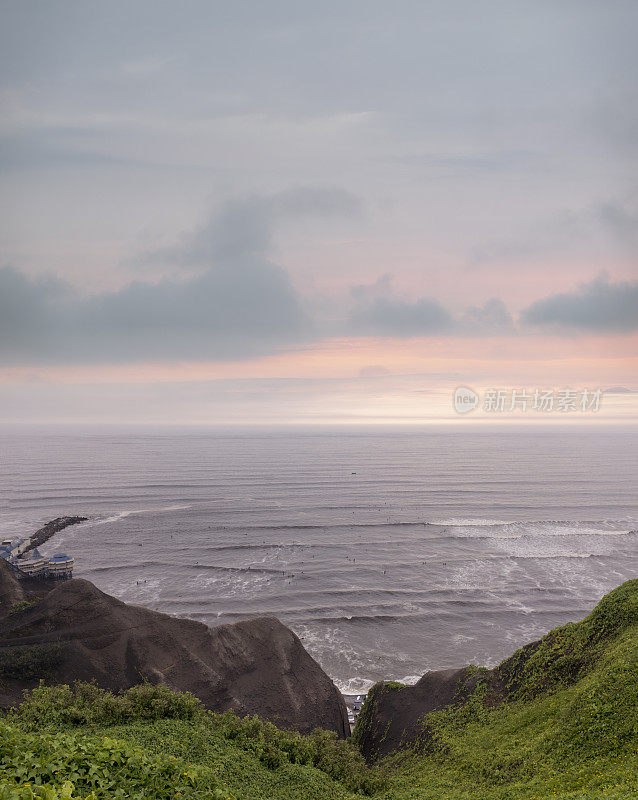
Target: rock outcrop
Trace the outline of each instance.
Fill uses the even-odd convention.
[[[357,724],[356,735],[357,742],[367,761],[373,761],[408,743],[412,743],[421,737],[423,730],[418,720],[426,713],[444,708],[454,703],[462,702],[476,686],[476,680],[470,668],[429,671],[413,686],[387,682],[376,683],[369,692]]]
[[[306,733],[319,726],[345,737],[349,731],[344,700],[328,676],[306,651],[296,635],[275,618],[265,617],[213,628],[196,621],[181,619],[124,603],[104,593],[88,581],[76,579],[60,583],[40,594],[17,593],[21,587],[3,563],[0,575],[0,596],[7,596],[9,604],[33,597],[34,605],[23,603],[11,610],[6,604],[0,607],[0,705],[6,707],[19,703],[24,689],[36,685],[40,676],[50,683],[95,680],[98,685],[118,692],[145,681],[193,693],[210,709],[221,712],[233,708],[240,716],[256,714],[283,727]]]

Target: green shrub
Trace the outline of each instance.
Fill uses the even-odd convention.
[[[81,795],[93,792],[96,800],[128,797],[137,800],[172,800],[178,792],[185,799],[194,797],[211,800],[219,797],[211,770],[190,766],[176,760],[153,755],[128,743],[106,737],[95,738],[59,733],[28,733],[0,720],[0,778],[5,784],[28,788],[49,784],[68,796],[69,784]]]
[[[75,787],[69,782],[65,782],[61,787],[57,787],[49,785],[40,785],[36,786],[24,785],[20,786],[0,783],[0,800],[95,800],[94,792],[82,799],[79,795],[75,794]]]
[[[8,613],[10,615],[16,614],[27,610],[37,605],[37,601],[22,600],[17,602],[12,605]]]
[[[204,713],[200,701],[191,694],[175,692],[164,686],[141,684],[117,695],[99,688],[96,684],[77,682],[71,687],[67,685],[45,686],[42,682],[36,689],[25,693],[25,700],[14,712],[25,726],[36,729],[43,725],[114,725],[133,720],[153,720],[165,718],[191,719],[197,715]]]
[[[362,756],[350,741],[339,740],[335,733],[318,730],[307,736],[277,728],[274,724],[252,717],[240,718],[232,710],[221,714],[206,711],[198,700],[190,694],[175,692],[166,687],[142,684],[117,695],[89,683],[77,683],[73,685],[48,686],[42,685],[25,694],[25,700],[13,713],[14,720],[27,730],[36,731],[45,727],[76,726],[104,727],[165,719],[197,720],[213,733],[242,750],[253,755],[271,771],[289,764],[313,766],[354,792],[370,795],[384,784],[379,770],[368,768]]]
[[[223,714],[208,713],[214,730],[243,750],[253,753],[270,769],[275,769],[287,763],[311,766],[326,774],[352,792],[370,795],[384,786],[385,782],[379,770],[367,766],[362,756],[349,740],[339,739],[335,733],[318,729],[306,736],[294,732],[281,730],[271,723],[262,721],[258,717],[242,718],[229,711]]]
[[[66,657],[65,647],[59,642],[46,645],[24,646],[0,648],[0,677],[23,679],[37,679],[49,674],[57,667],[63,663]]]

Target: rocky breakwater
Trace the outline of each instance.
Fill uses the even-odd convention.
[[[221,712],[230,709],[243,716],[256,714],[280,726],[306,733],[320,726],[345,738],[349,731],[345,702],[331,680],[307,652],[296,635],[272,616],[211,628],[197,621],[181,619],[124,603],[104,593],[87,580],[71,579],[45,592],[29,595],[28,589],[19,585],[6,565],[0,561],[0,597],[7,598],[0,608],[0,707],[19,704],[24,690],[35,686],[42,677],[49,684],[94,680],[101,687],[118,692],[145,681],[194,694],[211,710]]]
[[[39,547],[43,544],[55,534],[59,532],[65,528],[88,520],[88,517],[80,516],[67,516],[60,517],[48,522],[31,536],[30,541],[24,552],[28,552]]]

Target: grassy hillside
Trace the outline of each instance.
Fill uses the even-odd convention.
[[[377,766],[367,768],[352,742],[340,742],[326,732],[304,737],[278,730],[268,723],[206,713],[193,697],[142,685],[117,698],[90,686],[41,688],[15,713],[0,723],[0,800],[31,800],[36,783],[49,783],[57,789],[35,791],[41,797],[150,798],[231,798],[235,800],[338,800],[372,795],[380,800],[479,800],[621,798],[638,797],[638,581],[629,581],[606,597],[586,620],[557,629],[537,644],[524,648],[500,666],[498,673],[505,690],[498,698],[491,695],[493,682],[481,681],[469,701],[458,707],[426,715],[420,745],[393,755]]]
[[[479,798],[505,800],[511,798],[625,798],[638,796],[638,581],[630,581],[606,597],[591,616],[581,623],[568,625],[549,634],[531,654],[520,652],[502,665],[504,674],[509,677],[509,699],[492,707],[486,683],[478,688],[471,700],[460,708],[429,714],[424,721],[423,750],[394,757],[385,764],[392,776],[387,798]]]
[[[307,737],[281,730],[256,718],[241,719],[230,712],[219,715],[205,711],[195,697],[144,684],[117,696],[89,684],[37,688],[17,712],[0,721],[0,783],[18,783],[32,791],[38,782],[60,786],[67,780],[75,787],[71,797],[111,797],[208,799],[226,798],[339,799],[374,793],[381,786],[378,769],[369,770],[357,750],[348,742],[337,739],[336,734],[320,730]]]

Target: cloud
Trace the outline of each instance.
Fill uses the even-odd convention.
[[[570,251],[579,248],[589,249],[604,242],[616,251],[638,253],[638,214],[634,198],[623,198],[622,200],[612,199],[578,208],[564,208],[553,212],[551,216],[527,226],[516,237],[491,240],[474,246],[471,251],[471,263],[477,266],[498,262],[517,262],[535,258],[543,254]]]
[[[349,293],[352,307],[345,323],[346,333],[358,336],[376,336],[406,337],[425,336],[443,332],[452,326],[452,318],[448,311],[435,299],[425,297],[411,301],[402,299],[394,294],[391,274],[383,274],[374,283],[352,286]]]
[[[187,267],[197,267],[208,266],[212,260],[223,261],[272,253],[275,226],[283,220],[296,217],[349,217],[359,212],[361,205],[359,199],[350,193],[339,189],[320,187],[300,187],[269,195],[256,195],[228,202],[201,227],[182,236],[176,245],[144,253],[137,261],[144,264],[162,263]]]
[[[55,350],[56,340],[61,333],[60,326],[68,315],[69,305],[75,299],[75,293],[70,285],[54,277],[30,279],[17,270],[9,266],[0,268],[0,358],[12,360],[18,360],[25,355],[37,352],[44,355]]]
[[[224,205],[204,226],[183,235],[175,245],[144,255],[145,262],[174,266],[177,275],[157,282],[135,281],[117,290],[82,298],[71,285],[56,278],[33,280],[11,266],[0,270],[0,357],[7,363],[107,362],[164,359],[227,359],[259,355],[299,345],[312,336],[313,326],[286,270],[269,258],[277,222],[295,216],[323,217],[352,215],[359,210],[359,200],[348,192],[331,188],[304,187],[265,196],[256,195]],[[197,267],[189,272],[183,267]]]
[[[459,327],[465,332],[471,334],[494,335],[502,335],[514,332],[514,322],[504,302],[499,298],[494,297],[489,299],[481,306],[468,307],[459,320]]]
[[[266,353],[305,341],[313,329],[287,272],[269,258],[275,225],[282,218],[301,215],[320,216],[353,214],[359,207],[356,197],[336,189],[302,188],[267,196],[255,196],[226,205],[202,227],[181,237],[176,245],[146,256],[176,266],[199,266],[195,275],[183,275],[154,282],[135,281],[116,291],[98,294],[87,298],[79,296],[71,285],[55,278],[32,280],[11,266],[0,270],[0,356],[8,362],[125,361],[144,359],[179,359],[234,358]]]
[[[638,214],[634,208],[620,202],[605,202],[596,208],[595,212],[600,223],[605,229],[618,243],[626,245],[633,252],[638,252]]]
[[[542,326],[555,326],[577,330],[596,332],[620,332],[638,329],[638,282],[610,282],[603,276],[591,282],[583,285],[576,292],[556,294],[532,303],[521,313],[521,322],[531,325]]]
[[[202,275],[184,281],[164,280],[156,284],[136,282],[116,291],[85,298],[78,296],[70,285],[57,281],[33,281],[9,266],[0,271],[0,356],[5,363],[40,363],[132,361],[146,359],[225,359],[271,352],[286,344],[302,342],[311,329],[287,273],[275,264],[260,259],[246,259],[241,262],[209,270]]]
[[[414,301],[406,301],[391,297],[381,297],[361,304],[352,312],[347,326],[353,333],[365,336],[411,337],[436,334],[449,331],[453,323],[451,315],[437,300],[425,297]]]
[[[498,150],[489,150],[482,152],[457,153],[453,152],[425,152],[391,156],[384,159],[386,162],[399,164],[426,171],[434,177],[488,175],[525,171],[533,168],[537,170],[542,163],[542,155],[534,149],[516,150],[503,148]]]
[[[380,336],[409,337],[439,335],[478,336],[510,335],[516,332],[515,324],[504,302],[498,297],[489,298],[482,306],[472,306],[459,313],[454,313],[435,298],[425,297],[409,300],[398,297],[394,292],[391,275],[383,274],[374,283],[354,286],[350,288],[350,299],[353,305],[346,323],[347,333],[363,336]]]

